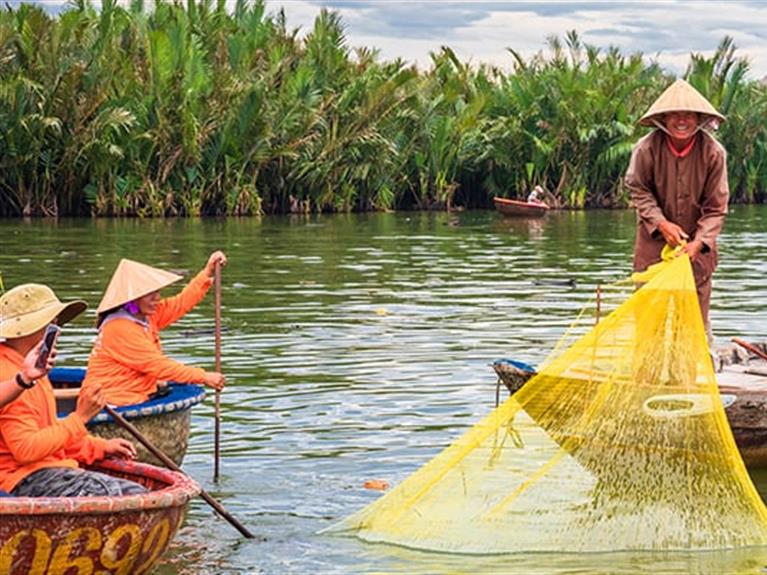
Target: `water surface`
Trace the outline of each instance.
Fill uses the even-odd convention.
[[[61,297],[82,297],[92,306],[87,316],[68,327],[61,338],[61,365],[84,365],[91,347],[94,310],[121,256],[190,275],[200,269],[213,249],[225,249],[230,259],[223,282],[224,369],[230,380],[223,398],[223,478],[217,486],[212,483],[212,401],[195,409],[190,449],[183,466],[259,536],[256,541],[245,541],[201,501],[194,501],[187,521],[158,573],[468,573],[761,573],[767,562],[765,550],[682,554],[533,555],[477,558],[422,553],[340,537],[320,536],[315,533],[380,496],[361,487],[368,478],[398,483],[494,407],[495,378],[489,364],[498,357],[512,357],[536,363],[543,359],[599,285],[619,279],[629,273],[635,221],[631,211],[554,212],[542,220],[505,220],[492,212],[349,215],[213,220],[122,220],[0,221],[3,243],[0,268],[6,288],[27,281],[48,282]],[[715,280],[711,317],[719,343],[735,335],[755,340],[767,339],[767,266],[763,248],[767,243],[767,209],[761,207],[733,208],[721,240],[721,264]],[[162,335],[167,354],[212,370],[213,364],[213,296]],[[759,476],[757,485],[767,492],[767,480]]]

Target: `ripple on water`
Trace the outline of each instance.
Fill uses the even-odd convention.
[[[635,225],[632,212],[552,213],[540,222],[506,221],[489,211],[446,214],[387,214],[215,221],[62,220],[58,224],[1,220],[4,243],[0,266],[6,286],[33,280],[51,283],[62,297],[85,297],[92,306],[87,317],[67,327],[62,338],[62,363],[84,365],[93,339],[93,310],[120,257],[130,257],[170,269],[197,270],[214,247],[226,250],[231,261],[224,271],[224,369],[230,382],[222,398],[222,481],[212,484],[213,417],[212,398],[195,409],[186,469],[260,537],[246,543],[200,501],[194,501],[187,521],[159,573],[442,573],[446,572],[519,573],[753,573],[767,563],[761,550],[700,554],[522,555],[512,558],[475,558],[427,554],[339,537],[318,536],[316,532],[381,496],[361,487],[366,479],[382,479],[396,485],[493,408],[496,379],[489,364],[498,357],[520,358],[533,364],[541,362],[595,293],[596,285],[605,285],[629,273]],[[767,263],[762,254],[767,238],[767,209],[735,207],[721,239],[721,265],[716,277],[711,316],[717,336],[766,339]],[[212,301],[211,297],[163,336],[164,350],[171,356],[211,369],[213,365]],[[607,288],[603,294],[605,310],[621,298]],[[767,485],[767,478],[757,477],[757,485]]]

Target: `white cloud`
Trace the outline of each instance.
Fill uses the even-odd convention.
[[[442,44],[452,47],[461,58],[477,63],[486,62],[505,67],[511,67],[511,57],[506,50],[509,46],[527,58],[546,46],[546,38],[552,35],[562,37],[568,30],[576,30],[584,41],[602,48],[615,45],[626,54],[639,51],[677,73],[683,72],[692,51],[711,56],[725,35],[732,36],[738,49],[736,55],[748,57],[752,67],[751,77],[767,76],[767,2],[741,0],[724,3],[709,1],[650,0],[630,2],[586,1],[517,2],[485,1],[478,2],[391,0],[268,0],[267,9],[273,13],[283,8],[289,28],[299,28],[306,34],[323,6],[338,11],[344,20],[349,45],[378,48],[385,59],[401,58],[424,66],[429,64],[429,52],[438,50]],[[38,0],[48,9],[55,11],[65,4],[64,0]],[[18,5],[20,0],[10,0],[10,5]]]
[[[314,20],[320,12],[320,7],[312,3],[300,0],[294,0],[280,3],[273,2],[267,3],[267,10],[271,13],[276,13],[280,8],[284,9],[286,16],[288,29],[301,28],[305,33],[312,28]]]
[[[347,27],[347,38],[351,46],[365,45],[379,48],[386,59],[400,57],[426,66],[429,61],[428,53],[445,44],[453,48],[459,56],[475,63],[484,62],[507,67],[512,64],[506,48],[510,47],[527,57],[546,47],[546,38],[552,35],[562,37],[568,30],[576,30],[584,41],[603,48],[613,44],[626,53],[641,52],[677,73],[684,72],[691,51],[711,56],[725,35],[732,36],[738,49],[736,55],[748,57],[751,62],[753,77],[763,77],[767,72],[767,2],[728,2],[726,6],[717,2],[591,2],[575,3],[557,2],[523,3],[501,2],[444,2],[440,3],[385,1],[336,2],[285,1],[269,3],[270,9],[282,5],[289,22],[311,27],[311,19],[319,12],[321,3],[339,11]],[[423,12],[431,7],[432,22],[424,26],[425,34],[420,38],[413,34],[413,22],[423,22]],[[458,9],[477,11],[462,24],[457,22],[455,17]],[[433,32],[440,30],[441,16],[445,16],[444,34],[440,37]],[[408,9],[412,10],[412,17],[408,20]],[[397,33],[397,21],[403,27]]]

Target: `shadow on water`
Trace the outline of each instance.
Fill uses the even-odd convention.
[[[6,287],[29,281],[48,282],[62,298],[83,297],[91,305],[87,315],[66,328],[61,339],[61,365],[84,365],[91,347],[95,307],[119,259],[125,257],[190,274],[201,268],[212,249],[225,249],[231,260],[223,275],[224,369],[230,380],[221,405],[224,415],[222,481],[212,485],[212,402],[195,409],[190,449],[183,466],[261,538],[248,543],[200,502],[193,503],[186,523],[159,573],[505,573],[761,573],[767,559],[762,550],[685,554],[525,555],[482,558],[427,554],[340,537],[318,536],[316,532],[380,496],[361,487],[365,480],[378,477],[394,485],[431,458],[493,407],[496,381],[489,364],[498,357],[514,357],[536,364],[546,356],[597,286],[623,277],[630,271],[635,219],[633,213],[614,211],[552,213],[538,221],[505,220],[489,212],[377,214],[214,220],[122,220],[0,221],[3,242],[0,269]],[[767,244],[767,211],[763,207],[733,208],[720,244],[721,264],[715,282],[711,316],[717,338],[766,339],[767,266],[762,247]],[[163,334],[164,349],[172,357],[207,368],[213,368],[213,297]],[[755,475],[758,487],[767,486],[767,476]]]

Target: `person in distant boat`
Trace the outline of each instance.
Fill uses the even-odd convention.
[[[227,260],[223,252],[217,251],[211,254],[206,265],[177,296],[161,299],[160,289],[180,280],[181,276],[126,259],[121,260],[108,286],[97,311],[98,333],[90,356],[82,390],[87,390],[92,386],[100,386],[108,403],[116,405],[126,405],[144,402],[170,381],[182,383],[201,383],[220,391],[226,382],[223,374],[183,364],[164,355],[161,346],[159,333],[191,310],[204,298],[212,283],[216,264],[225,265]]]
[[[42,338],[39,343],[26,355],[22,363],[18,372],[11,378],[4,381],[0,381],[0,408],[15,400],[24,391],[33,387],[33,382],[40,378],[44,377],[55,365],[56,352],[55,345],[49,352],[45,366],[41,368],[36,367],[42,343]]]
[[[542,204],[544,203],[542,198],[544,197],[545,193],[543,189],[540,185],[536,185],[527,198],[528,203]]]
[[[624,180],[638,215],[638,225],[634,253],[634,271],[641,271],[660,260],[663,245],[680,246],[691,259],[702,316],[710,344],[712,339],[709,317],[712,276],[718,264],[717,239],[726,217],[729,194],[725,149],[706,129],[717,128],[725,119],[697,90],[680,78],[666,89],[639,121],[640,125],[656,128],[635,145]]]
[[[63,304],[49,287],[39,284],[24,284],[10,290],[0,297],[0,337],[6,340],[0,344],[0,379],[14,378],[25,391],[17,398],[0,409],[0,489],[16,496],[106,496],[134,494],[146,491],[140,484],[80,468],[80,464],[90,464],[105,457],[134,458],[136,453],[134,447],[128,440],[95,438],[87,433],[85,423],[98,413],[106,403],[103,394],[97,385],[79,397],[75,411],[62,419],[58,419],[53,391],[45,373],[35,373],[26,365],[30,352],[35,355],[47,326],[54,322],[62,326],[84,311],[87,304],[79,300]]]

